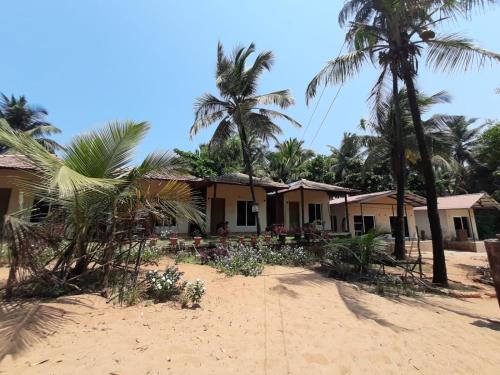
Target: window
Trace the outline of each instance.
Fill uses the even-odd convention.
[[[354,227],[355,235],[361,235],[367,233],[371,230],[375,228],[375,217],[373,216],[365,216],[355,215],[354,218]]]
[[[42,199],[35,198],[34,201],[31,213],[30,221],[36,223],[40,222],[45,219],[48,215],[50,210],[50,204]]]
[[[465,230],[467,233],[467,237],[471,237],[469,223],[469,221],[467,217],[453,217],[454,225],[456,231],[461,230]]]
[[[322,222],[321,205],[322,204],[310,204],[308,205],[309,213],[309,223],[320,222]]]
[[[252,202],[250,201],[237,201],[237,226],[255,226],[256,224],[255,215],[252,211]]]
[[[336,218],[336,216],[332,216],[333,230],[335,232],[339,231],[338,230],[337,216]]]
[[[397,216],[390,216],[390,224],[392,237],[395,237],[395,228]],[[407,218],[405,215],[404,220],[404,235],[405,237],[409,237],[409,231]]]

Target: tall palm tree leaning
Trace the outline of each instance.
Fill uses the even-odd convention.
[[[223,143],[234,134],[238,134],[241,141],[242,152],[247,175],[248,173],[253,206],[257,205],[253,179],[254,175],[252,163],[253,154],[251,145],[257,140],[267,142],[283,132],[281,128],[272,121],[275,119],[283,119],[300,128],[299,123],[287,115],[281,112],[262,107],[268,105],[278,105],[282,110],[294,104],[294,100],[289,90],[283,90],[257,96],[257,86],[259,77],[265,70],[270,71],[274,61],[274,54],[270,51],[266,51],[257,55],[253,64],[247,68],[247,60],[255,51],[255,46],[252,42],[248,48],[239,47],[235,48],[231,56],[226,56],[222,45],[219,41],[217,49],[216,83],[221,99],[207,93],[197,99],[194,105],[195,119],[190,131],[191,138],[202,129],[208,127],[214,123],[218,124],[210,142],[209,146],[217,146]],[[259,217],[256,211],[255,216],[258,235],[261,231]]]
[[[60,129],[46,121],[46,117],[48,113],[46,109],[41,107],[29,105],[25,96],[16,97],[12,95],[11,98],[1,93],[0,100],[0,119],[4,119],[14,130],[22,132],[38,141],[44,148],[53,153],[56,149],[61,149],[61,146],[56,142],[48,137],[51,135],[61,133]],[[0,153],[7,152],[8,147],[4,145],[0,145]]]
[[[470,40],[455,34],[439,36],[431,29],[448,19],[462,15],[468,16],[473,6],[482,6],[496,2],[492,0],[347,0],[338,18],[342,27],[351,19],[346,39],[349,43],[350,52],[331,61],[310,83],[307,93],[308,97],[313,97],[319,84],[340,83],[359,72],[363,64],[370,60],[376,63],[377,58],[382,71],[373,94],[375,98],[380,94],[388,67],[392,67],[393,79],[401,79],[406,86],[412,119],[419,148],[427,198],[427,205],[433,245],[433,283],[447,285],[447,277],[441,226],[439,220],[434,170],[432,166],[431,155],[428,149],[414,82],[418,72],[418,61],[425,47],[428,47],[426,59],[427,65],[436,69],[451,71],[461,68],[468,70],[474,62],[482,66],[487,61],[500,61],[500,55],[477,47]]]

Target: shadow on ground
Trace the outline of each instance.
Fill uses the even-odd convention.
[[[8,355],[15,356],[31,347],[31,346],[57,331],[66,321],[71,320],[71,313],[59,307],[51,306],[52,303],[62,304],[83,305],[89,306],[83,302],[69,298],[59,298],[49,302],[43,303],[39,301],[28,301],[24,300],[8,301],[0,301],[0,361]]]

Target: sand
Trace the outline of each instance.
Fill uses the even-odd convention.
[[[188,279],[204,279],[208,290],[200,309],[181,309],[170,304],[146,304],[125,308],[106,303],[105,299],[92,295],[66,297],[38,306],[30,319],[48,314],[52,321],[42,324],[43,336],[34,328],[14,354],[6,357],[0,364],[0,373],[7,374],[240,374],[499,374],[500,367],[500,310],[495,298],[461,299],[434,296],[391,299],[368,293],[346,283],[327,278],[316,272],[302,268],[267,267],[263,276],[255,278],[225,277],[207,266],[180,265]],[[485,255],[453,253],[447,257],[451,277],[471,283],[470,264],[485,265]]]

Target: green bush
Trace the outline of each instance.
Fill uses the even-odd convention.
[[[206,290],[204,284],[204,282],[199,279],[192,283],[190,282],[187,283],[186,291],[185,293],[188,299],[192,304],[194,306],[199,304]]]
[[[173,266],[169,266],[163,273],[156,271],[149,271],[146,276],[146,282],[148,286],[148,292],[151,297],[160,302],[170,300],[175,296],[180,295],[184,290],[187,283],[182,278],[183,273],[179,271],[177,267]]]

